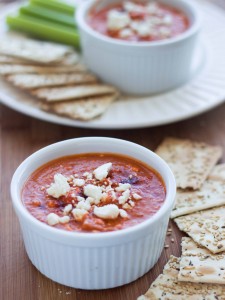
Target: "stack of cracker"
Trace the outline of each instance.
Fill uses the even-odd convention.
[[[41,109],[72,118],[82,120],[89,120],[103,114],[109,106],[118,96],[118,92],[114,87],[98,82],[97,78],[86,69],[84,65],[80,63],[80,56],[70,47],[47,42],[43,42],[22,37],[13,36],[7,36],[1,39],[0,48],[0,73],[4,78],[15,86],[28,92],[34,97],[34,101],[39,101]]]
[[[175,204],[171,216],[179,228],[190,237],[182,237],[182,254],[181,258],[171,257],[164,269],[163,274],[158,277],[144,296],[140,296],[138,300],[150,299],[171,300],[175,299],[184,300],[190,299],[203,300],[225,300],[225,203],[225,164],[216,165],[222,154],[222,149],[217,146],[213,146],[202,143],[172,138],[166,138],[155,152],[166,160],[174,173],[177,185],[177,192]]]

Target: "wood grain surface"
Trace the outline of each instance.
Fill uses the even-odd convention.
[[[172,234],[166,238],[165,244],[170,246],[163,251],[163,252],[158,262],[153,269],[141,278],[130,284],[118,288],[98,291],[88,291],[72,289],[55,283],[44,276],[33,266],[26,255],[18,222],[12,207],[9,188],[12,175],[19,164],[29,155],[35,151],[45,146],[55,142],[76,137],[91,136],[106,136],[124,139],[135,142],[148,148],[154,150],[164,137],[171,136],[196,140],[222,146],[225,152],[225,104],[224,104],[200,116],[174,124],[152,128],[133,130],[119,130],[115,131],[82,129],[56,125],[30,118],[0,105],[0,153],[1,157],[0,162],[1,173],[0,224],[0,300],[44,300],[48,299],[99,300],[134,300],[141,294],[145,293],[152,281],[159,275],[168,259],[171,254],[180,256],[180,240],[182,235],[177,228],[175,224],[171,222]],[[220,4],[225,6],[223,1],[219,0]],[[225,154],[222,159],[225,161]]]

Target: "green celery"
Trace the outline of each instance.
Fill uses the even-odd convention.
[[[73,16],[75,12],[75,7],[72,6],[62,2],[55,0],[30,0],[31,5],[32,4],[35,4],[40,6],[45,7],[52,10],[59,11],[63,13],[66,13]]]
[[[28,5],[20,7],[19,11],[21,15],[32,16],[49,21],[51,21],[68,26],[72,26],[74,29],[75,23],[74,17],[71,16],[64,13],[60,13],[60,12],[45,8],[37,5],[31,4]]]
[[[79,35],[76,29],[73,29],[67,26],[60,25],[55,23],[38,19],[34,17],[29,17],[20,15],[14,16],[9,15],[6,19],[7,23],[11,29],[22,31],[31,34],[36,37],[57,42],[74,46],[79,48]]]

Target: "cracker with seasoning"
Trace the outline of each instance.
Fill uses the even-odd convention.
[[[39,89],[32,91],[33,95],[48,102],[67,101],[65,100],[84,98],[92,96],[92,97],[102,95],[110,95],[117,93],[117,90],[113,86],[101,84],[88,84],[80,86],[73,85],[66,87],[67,86],[62,87],[44,88]]]
[[[86,73],[73,73],[69,74],[63,73],[59,74],[55,74],[49,73],[51,74],[19,74],[9,75],[6,79],[22,89],[26,89],[30,90],[31,89],[44,87],[59,86],[75,84],[80,85],[80,84],[95,83],[97,82],[97,78],[94,75]]]
[[[168,163],[172,170],[176,179],[177,187],[183,189],[190,188],[195,190],[200,188],[208,176],[213,167],[216,163],[222,156],[222,148],[218,146],[212,146],[204,143],[196,142],[184,139],[170,138],[166,138],[159,146],[156,150],[156,153],[164,159]]]
[[[81,120],[86,120],[86,121],[94,118],[104,113],[108,108],[113,101],[117,98],[117,93],[112,95],[96,97],[90,97],[85,99],[68,101],[64,102],[51,103],[51,104],[47,103],[43,103],[41,104],[41,108],[47,111],[53,112],[60,115],[69,117],[70,118]]]
[[[179,265],[180,259],[171,255],[170,259],[164,268],[163,274],[159,275],[157,279],[153,282],[146,294],[139,297],[138,296],[138,300],[225,300],[225,286],[217,284],[198,283],[194,283],[182,282],[178,281]]]
[[[225,206],[218,207],[202,211],[173,219],[178,226],[180,230],[185,232],[191,237],[192,237],[195,242],[202,246],[206,248],[213,253],[219,253],[225,251]]]
[[[6,35],[1,38],[0,49],[0,54],[24,59],[36,62],[45,63],[50,63],[59,61],[68,53],[72,52],[72,48],[70,47],[54,43],[44,42],[30,39],[23,36],[14,36]]]
[[[0,53],[0,64],[11,64],[30,65],[37,65],[41,66],[45,65],[52,66],[56,66],[60,63],[61,67],[63,65],[70,65],[78,63],[78,62],[80,59],[79,54],[78,56],[77,52],[74,51],[70,53],[65,55],[60,61],[48,63],[32,61],[28,60],[24,58],[20,58],[7,55],[1,55]]]
[[[182,254],[180,262],[180,270],[178,274],[178,280],[181,281],[208,283],[225,284],[225,252],[217,254],[213,254],[205,248],[200,246],[191,239],[192,238],[184,237],[182,239]]]
[[[200,189],[195,191],[191,190],[185,190],[179,189],[177,190],[175,206],[171,213],[171,218],[175,218],[184,215],[190,214],[199,211],[211,208],[218,206],[225,205],[225,184],[221,181],[218,175],[217,180],[209,179],[205,181]]]
[[[62,73],[76,73],[85,72],[86,68],[82,65],[81,64],[77,64],[69,66],[64,65],[54,66],[42,65],[44,66],[36,65],[28,65],[12,64],[0,64],[0,75],[7,76],[5,75],[16,74],[42,74],[55,73],[53,74]]]

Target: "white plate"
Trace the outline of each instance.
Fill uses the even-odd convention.
[[[198,4],[203,16],[203,25],[201,41],[197,50],[193,64],[193,80],[184,86],[169,92],[155,96],[143,97],[128,97],[114,103],[112,105],[104,115],[97,119],[87,122],[76,121],[41,111],[38,107],[31,105],[32,101],[30,96],[13,87],[4,81],[0,79],[0,98],[2,103],[24,114],[43,120],[50,122],[77,127],[112,129],[137,128],[166,124],[185,119],[199,114],[211,109],[220,104],[225,100],[225,61],[224,57],[225,49],[225,11],[205,0],[198,0]],[[7,14],[16,10],[19,4],[9,6],[0,12],[0,34],[5,33],[6,29],[4,18]]]

